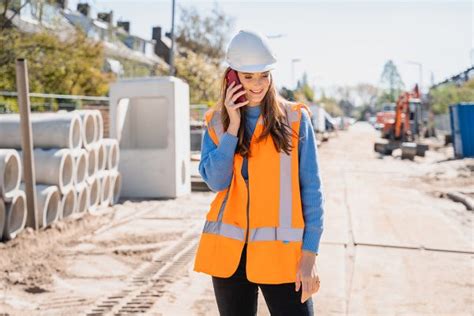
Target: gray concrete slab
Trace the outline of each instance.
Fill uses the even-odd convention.
[[[323,174],[324,184],[325,203],[324,207],[325,211],[324,218],[324,230],[321,241],[322,243],[341,244],[347,244],[349,240],[348,231],[348,224],[347,211],[344,199],[344,191],[339,177],[324,177]]]
[[[447,253],[440,252],[357,246],[355,259],[354,274],[351,288],[348,309],[348,315],[455,315],[474,315],[473,305],[474,307],[473,294],[474,283],[473,256],[465,254]]]
[[[459,228],[457,224],[444,215],[442,208],[453,208],[453,203],[443,201],[413,188],[415,180],[405,179],[394,179],[393,175],[351,173],[347,171],[346,181],[348,188],[348,202],[352,219],[355,243],[379,244],[412,247],[422,247],[460,251],[473,251],[472,236],[466,236]]]
[[[346,270],[345,247],[342,245],[322,244],[320,248],[320,255],[318,255],[317,262],[318,271],[320,276],[321,284],[320,290],[312,297],[316,315],[337,315],[344,314],[346,309]]]

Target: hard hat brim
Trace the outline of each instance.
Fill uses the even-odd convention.
[[[232,65],[232,64],[228,62],[230,68],[240,72],[253,73],[264,72],[269,71],[274,69],[276,63],[269,64],[251,65],[240,66],[236,65]]]

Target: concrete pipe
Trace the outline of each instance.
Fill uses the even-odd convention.
[[[117,171],[114,171],[110,172],[110,183],[111,181],[110,188],[110,204],[111,206],[117,204],[119,200],[120,196],[121,188],[121,176],[119,172]]]
[[[87,185],[89,192],[89,203],[88,208],[90,213],[94,213],[97,209],[99,206],[101,199],[100,195],[101,191],[100,179],[96,176],[87,180]]]
[[[97,155],[96,160],[97,158],[97,166],[98,164],[97,171],[99,173],[105,170],[107,165],[107,152],[105,144],[101,141],[100,141],[94,145],[94,149],[96,149]]]
[[[59,219],[67,218],[68,217],[76,211],[77,205],[77,196],[74,187],[70,187],[68,191],[63,194],[61,194],[61,202],[59,215]]]
[[[88,152],[84,149],[81,148],[72,152],[74,159],[75,164],[74,165],[74,184],[77,185],[84,183],[88,177]]]
[[[4,202],[2,198],[0,196],[0,242],[3,238],[3,231],[5,230],[6,220],[6,210]]]
[[[13,192],[19,188],[21,176],[21,162],[20,157],[16,150],[12,149],[0,149],[0,198],[2,198],[4,202],[10,202],[13,197]]]
[[[61,200],[59,191],[57,186],[37,185],[36,184],[37,203],[39,220],[39,224],[40,228],[46,227],[58,220],[59,213]]]
[[[33,142],[34,147],[39,148],[66,148],[73,149],[80,148],[82,143],[81,128],[82,130],[81,120],[78,113],[70,112],[59,112],[57,113],[32,113],[31,118]],[[20,119],[18,114],[4,114],[0,116],[0,136],[0,148],[12,148],[21,149],[21,144]]]
[[[78,185],[75,189],[77,193],[77,204],[76,213],[83,213],[87,211],[89,207],[90,203],[90,197],[88,185],[85,183]]]
[[[117,139],[114,139],[106,138],[102,140],[106,148],[106,155],[107,153],[106,162],[106,169],[111,170],[118,170],[119,158],[119,144]]]
[[[40,148],[36,148],[33,153],[34,157],[35,169],[36,183],[52,185],[57,185],[62,195],[66,192],[73,186],[74,176],[74,161],[72,153],[69,149],[51,149],[45,150]]]
[[[38,199],[37,203],[39,212],[40,223],[40,227],[46,227],[57,221],[59,215],[60,207],[61,200],[59,191],[57,186],[36,185],[37,199]]]
[[[88,160],[88,179],[90,179],[93,177],[94,177],[98,170],[98,151],[97,147],[92,146],[88,151],[88,156],[87,154]]]
[[[111,178],[109,172],[101,172],[103,173],[99,173],[98,178],[100,182],[100,206],[108,206],[110,203],[111,182]]]
[[[91,148],[92,144],[96,142],[99,136],[98,135],[99,132],[97,119],[94,111],[88,110],[77,110],[73,112],[77,112],[81,118],[82,126],[82,145],[85,149],[89,150]]]
[[[26,197],[25,192],[20,190],[16,190],[10,203],[5,204],[5,225],[3,231],[3,240],[9,240],[13,239],[24,229],[26,222],[27,216]]]
[[[101,141],[99,140],[103,139],[104,130],[104,126],[103,117],[100,111],[98,110],[89,110],[94,116],[96,121],[96,125],[98,129],[97,137],[96,138],[96,142]]]

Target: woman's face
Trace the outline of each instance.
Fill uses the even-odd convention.
[[[271,75],[269,71],[265,72],[255,73],[250,73],[238,72],[238,76],[241,83],[246,92],[245,96],[249,101],[248,105],[253,106],[261,104],[270,86],[271,80]]]

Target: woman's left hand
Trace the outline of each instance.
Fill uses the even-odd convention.
[[[319,290],[320,286],[319,276],[317,271],[316,262],[316,254],[308,251],[303,250],[300,259],[296,276],[295,289],[298,292],[302,287],[301,303],[303,303],[314,294]]]

